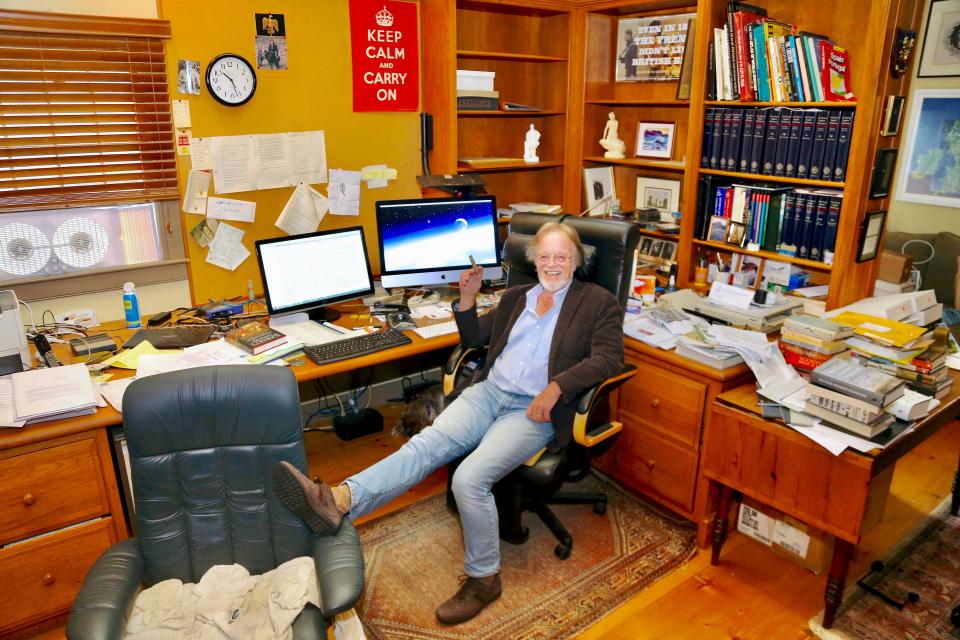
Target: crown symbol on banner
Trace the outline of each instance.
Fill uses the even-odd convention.
[[[381,26],[388,27],[392,26],[394,21],[394,17],[392,13],[387,10],[385,5],[380,12],[379,10],[376,15],[376,20],[377,24]]]

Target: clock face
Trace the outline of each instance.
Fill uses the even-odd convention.
[[[219,102],[228,106],[239,106],[250,100],[256,90],[256,76],[253,66],[238,54],[228,54],[219,55],[211,61],[206,70],[206,85],[212,96]]]

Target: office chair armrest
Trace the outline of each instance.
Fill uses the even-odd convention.
[[[87,573],[69,614],[66,629],[66,637],[71,640],[111,640],[122,637],[144,574],[143,558],[136,538],[129,538],[113,545],[104,551]]]
[[[364,562],[358,534],[355,528],[349,520],[344,519],[337,533],[332,536],[314,536],[312,543],[312,547],[318,581],[321,610],[324,616],[328,618],[352,608],[362,595],[364,584]]]
[[[456,388],[456,383],[458,375],[462,366],[469,358],[482,353],[486,350],[486,347],[478,348],[465,347],[459,344],[451,353],[446,362],[443,369],[443,393],[445,398],[449,398]]]
[[[597,385],[589,389],[582,394],[579,401],[573,427],[573,440],[585,447],[592,447],[609,438],[622,430],[622,423],[612,420],[588,429],[588,420],[591,412],[596,403],[605,398],[612,392],[637,373],[635,365],[626,363],[619,375],[608,378]]]

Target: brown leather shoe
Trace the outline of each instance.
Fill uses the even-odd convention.
[[[484,608],[501,596],[501,583],[499,573],[483,578],[476,578],[465,576],[461,576],[461,586],[455,595],[437,608],[436,617],[442,623],[451,625],[463,623],[473,618]]]
[[[332,535],[338,530],[342,520],[342,516],[337,508],[330,487],[318,479],[310,480],[289,462],[279,462],[273,468],[274,488],[282,503],[301,518],[314,533],[321,536]]]

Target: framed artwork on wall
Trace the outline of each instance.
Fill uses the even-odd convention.
[[[667,159],[671,158],[674,140],[675,124],[671,123],[647,123],[641,122],[638,126],[636,157],[642,157],[663,158]]]
[[[917,77],[953,77],[960,76],[960,0],[931,0]]]
[[[915,89],[905,133],[904,156],[897,176],[895,197],[899,200],[951,207],[960,207],[960,180],[957,175],[960,164],[960,152],[951,141],[960,138],[960,89]]]
[[[880,135],[885,136],[896,136],[900,131],[905,102],[905,97],[898,95],[892,95],[887,98]]]
[[[894,148],[877,149],[873,170],[868,197],[872,199],[889,197],[890,193],[890,188],[897,157],[898,149]]]
[[[861,262],[868,261],[876,258],[880,249],[880,239],[882,234],[886,216],[886,210],[878,210],[865,213],[865,218],[862,224],[859,237],[856,261]]]

